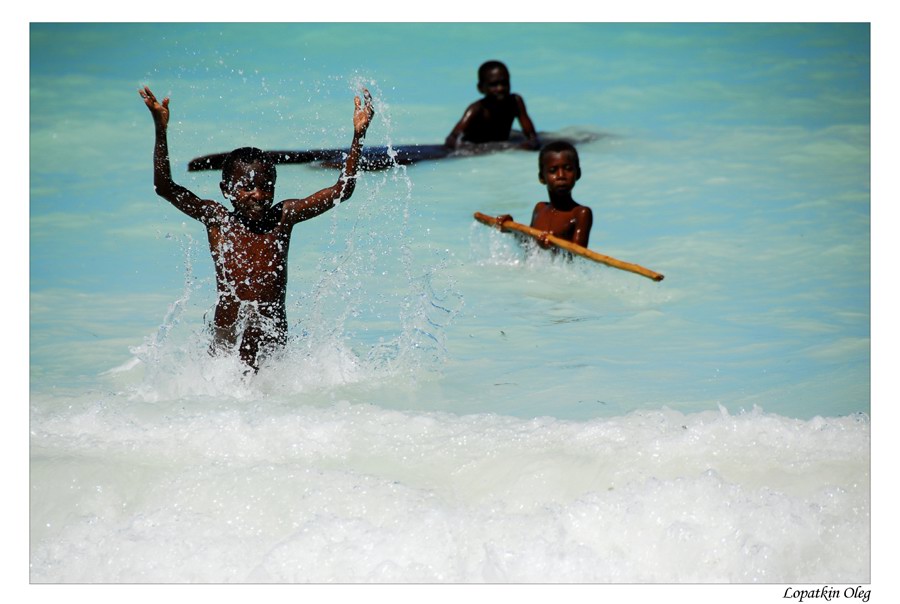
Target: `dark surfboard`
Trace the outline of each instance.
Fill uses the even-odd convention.
[[[363,147],[359,168],[368,171],[385,169],[398,165],[408,165],[427,160],[443,159],[455,151],[442,145],[406,145],[399,147]],[[341,167],[350,148],[334,148],[336,149],[296,150],[278,150],[265,152],[274,164],[317,164],[323,167]],[[195,158],[188,163],[188,171],[220,170],[228,153],[218,153]]]
[[[450,148],[441,144],[434,144],[363,147],[359,168],[365,171],[383,170],[402,165],[411,165],[419,162],[436,160],[454,157],[468,157],[519,149],[523,149],[524,136],[514,131],[510,141],[478,144],[465,143],[456,148]],[[330,149],[266,151],[266,153],[274,164],[311,164],[329,168],[342,168],[344,159],[349,152],[349,148]],[[202,156],[191,160],[188,165],[188,171],[220,170],[228,153],[224,152]],[[575,144],[590,142],[605,137],[601,134],[581,132],[569,136],[540,133],[540,139],[544,144],[555,141],[565,141]]]

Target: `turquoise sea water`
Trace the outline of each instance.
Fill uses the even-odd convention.
[[[869,580],[870,248],[870,29],[864,24],[533,24],[32,24],[30,32],[30,269],[31,579],[36,582],[856,582]],[[284,357],[245,381],[232,363],[208,359],[203,319],[213,304],[212,266],[202,229],[155,196],[152,186],[153,123],[136,90],[143,84],[171,100],[170,146],[175,179],[199,194],[219,199],[217,173],[185,171],[191,158],[246,145],[275,149],[342,147],[350,143],[353,96],[369,87],[377,108],[367,145],[439,144],[476,95],[476,67],[489,58],[504,60],[538,130],[592,140],[579,146],[583,175],[573,195],[595,211],[591,248],[666,274],[661,283],[585,261],[557,261],[472,221],[472,212],[509,213],[526,224],[535,201],[544,199],[534,152],[518,151],[420,164],[364,174],[351,201],[293,231],[287,313],[293,338]],[[304,196],[334,182],[336,172],[312,166],[281,166],[276,196]]]

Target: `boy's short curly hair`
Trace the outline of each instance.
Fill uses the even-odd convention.
[[[539,156],[539,174],[543,169],[543,164],[545,155],[552,152],[556,153],[568,151],[574,155],[576,168],[580,171],[580,162],[576,148],[572,144],[565,141],[554,141],[543,146],[540,151]]]
[[[486,77],[488,72],[493,69],[498,68],[504,70],[509,76],[509,71],[505,64],[497,60],[489,60],[484,63],[479,67],[478,72],[478,78],[479,82],[483,82]]]
[[[277,176],[275,164],[266,152],[254,147],[243,147],[234,150],[229,153],[223,161],[222,170],[222,179],[226,181],[233,172],[237,164],[246,165],[257,163],[263,165],[270,174],[273,184]]]

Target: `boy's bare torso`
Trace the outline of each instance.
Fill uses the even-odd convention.
[[[551,233],[555,236],[586,247],[589,231],[582,233],[586,220],[590,219],[589,208],[576,204],[571,209],[561,210],[556,208],[548,202],[538,202],[534,208],[531,226],[542,231]]]
[[[240,339],[244,357],[255,359],[262,348],[285,343],[287,335],[287,323],[285,303],[288,253],[293,224],[283,220],[282,203],[271,208],[263,220],[250,221],[233,212],[220,211],[218,216],[206,224],[210,251],[214,263],[218,298],[214,314],[215,348],[233,348]]]
[[[266,304],[283,302],[287,283],[287,262],[290,239],[293,225],[281,221],[281,203],[271,209],[272,215],[268,224],[248,223],[233,213],[226,214],[221,220],[207,227],[208,240],[216,271],[217,288],[220,296],[233,297],[241,300]]]
[[[463,140],[472,143],[479,143],[507,141],[514,121],[519,115],[519,96],[513,94],[501,100],[489,99],[480,100],[473,103],[466,112],[471,114],[463,134]]]

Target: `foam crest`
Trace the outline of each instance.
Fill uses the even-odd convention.
[[[366,404],[310,405],[282,397],[250,404],[195,400],[190,403],[84,405],[35,417],[33,438],[35,486],[33,581],[53,581],[532,582],[851,582],[868,580],[868,461],[869,423],[864,416],[799,421],[756,411],[733,416],[722,410],[687,415],[675,411],[637,412],[611,419],[573,422],[547,418],[524,420],[490,414],[468,415],[392,411]],[[106,543],[117,543],[116,560],[108,561]]]

